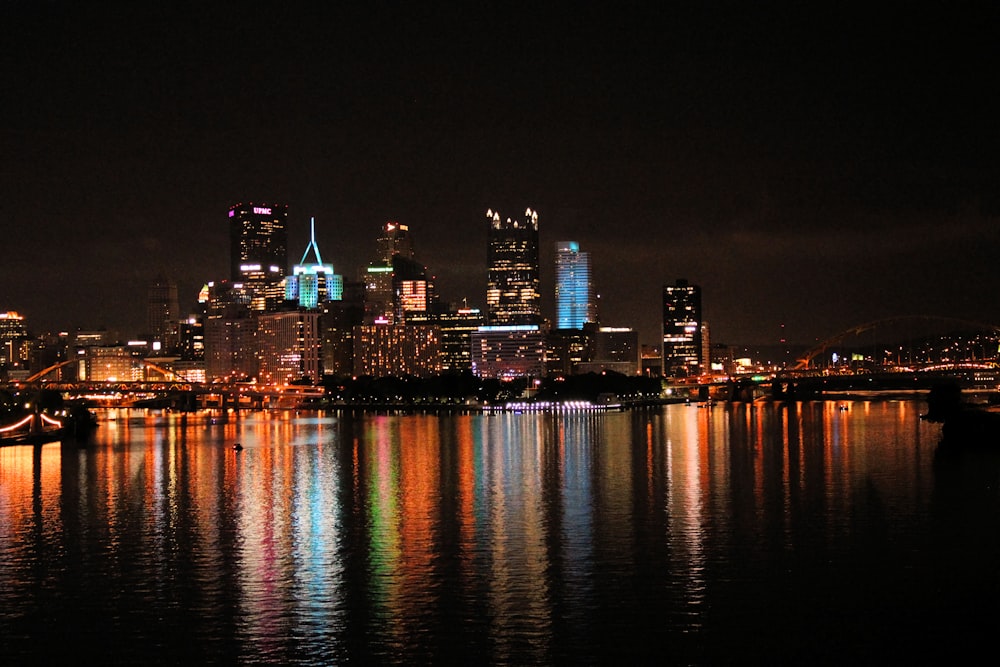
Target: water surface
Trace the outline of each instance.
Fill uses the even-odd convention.
[[[834,663],[972,656],[987,645],[998,620],[1000,533],[997,458],[983,453],[935,457],[941,427],[918,420],[923,404],[905,402],[679,405],[620,413],[344,416],[332,413],[254,412],[227,415],[110,412],[87,449],[57,445],[0,448],[0,663],[42,664],[70,653],[79,664],[605,664]]]

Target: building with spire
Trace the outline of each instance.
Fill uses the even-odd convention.
[[[310,240],[299,264],[294,265],[292,275],[286,278],[285,287],[285,300],[296,302],[301,308],[312,309],[319,308],[321,303],[331,300],[338,301],[343,297],[343,277],[335,273],[333,264],[323,263],[315,234],[315,218],[310,219]],[[311,252],[314,261],[307,261]]]

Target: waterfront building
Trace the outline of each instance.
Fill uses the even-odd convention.
[[[179,339],[178,352],[181,359],[187,361],[199,361],[204,360],[205,347],[204,324],[204,315],[195,313],[186,318],[179,323]]]
[[[110,346],[94,345],[86,347],[84,357],[84,363],[80,375],[80,380],[103,382],[135,382],[144,380],[144,365],[138,362],[134,353],[127,345],[118,345]]]
[[[558,329],[567,329],[582,330],[585,324],[596,321],[596,306],[594,301],[589,252],[581,252],[579,245],[576,241],[561,241],[556,244],[556,276],[555,293],[557,324]]]
[[[553,374],[570,375],[578,373],[577,366],[590,360],[592,353],[592,336],[595,328],[591,325],[581,329],[569,328],[552,330],[548,332],[545,338],[546,347],[545,366],[545,375]]]
[[[662,353],[662,371],[664,376],[677,378],[695,376],[701,372],[702,356],[701,327],[702,321],[701,291],[699,286],[689,284],[687,280],[678,279],[674,285],[663,286]]]
[[[641,363],[638,333],[635,329],[626,327],[601,327],[592,335],[592,355],[590,361],[581,363],[576,366],[577,373],[612,371],[627,375],[637,375],[641,373]]]
[[[251,293],[251,307],[257,311],[275,309],[284,298],[284,290],[281,282],[286,274],[288,264],[287,247],[287,204],[238,203],[229,208],[231,281],[245,285]]]
[[[258,381],[263,384],[282,385],[303,380],[317,383],[322,376],[321,362],[320,313],[315,310],[300,309],[270,313],[260,313],[256,315],[257,331]]]
[[[224,309],[219,309],[208,313],[204,323],[205,369],[208,380],[237,381],[256,379],[258,372],[258,360],[256,351],[257,322],[245,313]]]
[[[485,324],[484,316],[480,309],[474,308],[450,306],[446,308],[437,308],[424,313],[411,312],[407,318],[407,324],[432,324],[439,327],[441,343],[441,373],[453,373],[471,370],[472,365],[471,354],[472,345],[471,340],[472,334]]]
[[[491,326],[534,325],[541,324],[539,292],[539,259],[538,212],[528,208],[525,212],[523,219],[502,218],[498,211],[487,210],[489,225],[487,305],[487,321]]]
[[[434,325],[410,325],[379,323],[356,326],[354,332],[354,375],[378,377],[391,376],[401,377],[408,376],[425,377],[438,374],[441,370],[441,349],[439,328]]]
[[[321,303],[330,300],[341,300],[343,293],[343,277],[335,272],[332,264],[324,264],[315,237],[315,219],[311,217],[310,228],[310,240],[299,264],[294,265],[292,275],[286,277],[285,300],[295,302],[300,307],[309,309],[318,308]],[[313,255],[313,261],[307,261],[311,251]]]
[[[546,347],[544,333],[538,325],[485,325],[471,333],[471,343],[472,371],[477,377],[490,378],[541,377],[545,372]]]
[[[178,345],[178,329],[179,311],[178,288],[176,282],[162,277],[158,277],[150,282],[147,287],[146,327],[145,334],[162,349],[172,349]]]

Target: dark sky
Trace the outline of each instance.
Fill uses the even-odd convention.
[[[315,215],[322,257],[350,279],[373,256],[378,227],[390,218],[410,225],[419,259],[430,267],[445,298],[484,306],[487,207],[512,216],[529,207],[539,210],[546,314],[552,316],[552,247],[559,240],[576,240],[591,254],[603,323],[639,327],[643,343],[658,339],[661,286],[682,277],[702,286],[704,310],[715,342],[764,344],[780,337],[806,344],[870,320],[899,315],[930,315],[1000,323],[1000,121],[996,11],[946,2],[921,9],[791,5],[735,10],[728,4],[608,3],[514,12],[504,3],[374,5],[361,10],[296,10],[288,3],[258,11],[190,3],[93,9],[82,3],[6,1],[2,5],[0,52],[0,310],[19,310],[36,330],[109,327],[135,333],[144,325],[144,283],[159,273],[179,280],[185,309],[203,282],[228,277],[227,206],[245,200],[289,203],[291,259],[297,260],[307,245],[308,218]]]

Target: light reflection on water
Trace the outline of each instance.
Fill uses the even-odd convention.
[[[941,469],[933,462],[939,427],[919,421],[920,404],[905,402],[829,403],[674,406],[625,413],[343,416],[293,412],[174,415],[122,411],[108,415],[90,447],[0,448],[0,656],[6,664],[40,661],[71,644],[82,662],[400,663],[595,664],[625,660],[683,663],[777,660],[826,662],[855,653],[890,656],[914,647],[895,626],[929,634],[938,649],[956,635],[975,642],[976,621],[955,626],[955,610],[995,597],[998,507],[993,459]]]

